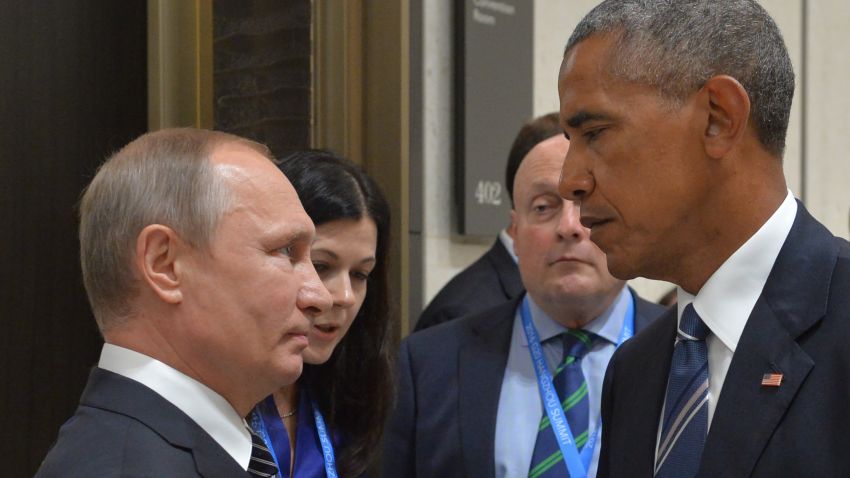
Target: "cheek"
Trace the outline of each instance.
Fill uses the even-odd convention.
[[[536,264],[544,262],[545,251],[548,251],[552,246],[555,239],[555,234],[552,227],[540,226],[529,226],[518,231],[515,241],[515,251],[520,260],[528,264]]]
[[[356,318],[365,300],[366,292],[365,286],[361,289],[355,290],[356,298],[355,304],[351,308],[346,311],[345,320],[343,327],[346,333]]]

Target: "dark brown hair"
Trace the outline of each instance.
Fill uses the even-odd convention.
[[[330,152],[310,150],[295,153],[282,161],[278,166],[293,184],[306,211],[317,226],[334,220],[370,217],[377,227],[376,263],[367,280],[367,292],[363,303],[348,332],[335,349],[328,361],[320,365],[305,364],[299,383],[306,387],[324,415],[330,428],[338,432],[341,437],[337,460],[338,471],[343,478],[361,476],[377,457],[384,423],[395,392],[393,375],[394,354],[398,346],[392,320],[389,316],[387,262],[389,243],[390,213],[387,201],[375,182],[357,165]]]

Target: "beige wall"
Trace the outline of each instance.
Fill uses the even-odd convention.
[[[808,84],[804,85],[806,102],[805,106],[806,136],[805,146],[806,196],[805,201],[809,210],[835,234],[848,239],[848,219],[850,215],[850,133],[850,92],[847,85],[850,74],[850,57],[845,49],[850,42],[850,3],[845,0],[808,0],[808,29],[806,59]]]
[[[423,4],[423,42],[422,46],[423,66],[423,149],[423,244],[424,304],[428,302],[444,283],[486,251],[486,246],[479,244],[464,244],[453,241],[451,236],[454,228],[452,191],[453,117],[452,75],[453,71],[452,44],[452,0],[425,0]]]
[[[850,166],[846,157],[850,147],[850,93],[845,85],[850,77],[850,57],[842,47],[850,42],[850,2],[841,0],[763,0],[762,4],[773,16],[783,32],[797,76],[797,90],[792,108],[784,166],[790,190],[805,202],[810,211],[837,235],[848,237],[848,215],[850,211]],[[425,220],[424,243],[424,296],[426,303],[447,280],[488,249],[490,243],[464,244],[452,239],[451,166],[452,100],[451,1],[447,0],[424,1],[424,118]],[[534,114],[538,115],[559,109],[556,82],[564,45],[577,22],[596,4],[598,0],[535,0],[534,97]],[[631,283],[645,298],[659,298],[671,285],[639,278]],[[808,81],[805,85],[802,77],[804,64]],[[809,22],[804,29],[805,16]]]

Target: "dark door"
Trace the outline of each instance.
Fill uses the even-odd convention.
[[[4,0],[0,6],[0,439],[0,476],[32,476],[55,438],[60,425],[73,413],[90,368],[96,363],[102,342],[87,304],[79,271],[76,204],[82,190],[104,157],[147,129],[146,1],[142,0],[39,0]]]

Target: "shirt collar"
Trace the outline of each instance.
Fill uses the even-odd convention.
[[[498,238],[507,251],[511,258],[513,259],[514,263],[518,263],[518,259],[515,253],[513,245],[513,240],[509,234],[508,234],[506,229],[502,229],[499,234]]]
[[[613,302],[601,315],[584,326],[583,330],[593,333],[616,345],[619,339],[628,306],[628,301],[632,299],[629,289],[624,286]],[[535,302],[530,295],[526,295],[528,298],[532,321],[539,334],[542,343],[563,333],[568,329],[548,316]],[[522,345],[527,347],[528,343],[525,334],[522,334]]]
[[[767,281],[769,275],[794,222],[797,210],[797,204],[790,189],[785,199],[767,222],[720,266],[703,286],[695,297],[678,287],[678,314],[680,319],[685,306],[692,302],[696,312],[717,338],[730,350],[734,352],[747,321]]]
[[[106,343],[103,347],[98,367],[134,380],[148,387],[181,410],[199,425],[206,432],[246,470],[250,461],[252,444],[246,422],[224,398],[202,383],[153,358],[126,348]]]

